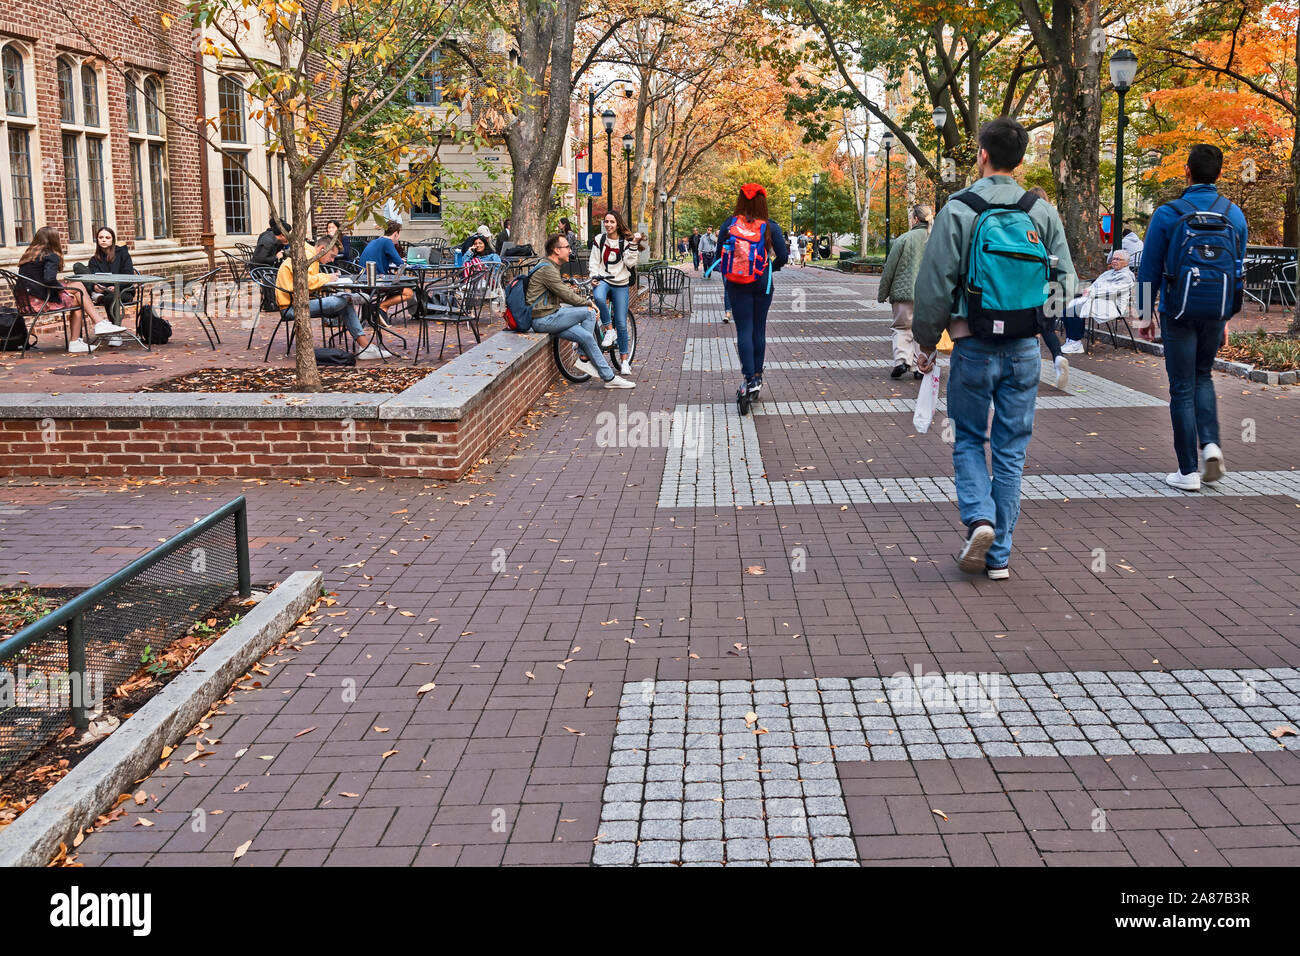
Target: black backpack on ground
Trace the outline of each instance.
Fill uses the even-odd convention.
[[[336,348],[318,348],[314,350],[317,367],[352,367],[356,365],[356,356],[352,352]]]
[[[167,344],[173,332],[171,324],[156,313],[148,304],[140,306],[137,318],[136,332],[141,341],[148,345],[156,345]]]
[[[35,341],[35,336],[30,335],[25,319],[16,310],[6,307],[0,307],[0,350],[7,351],[22,351],[26,342],[28,348],[33,348]]]

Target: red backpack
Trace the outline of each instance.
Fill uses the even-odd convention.
[[[737,283],[745,284],[754,283],[768,266],[768,225],[766,221],[754,220],[737,216],[728,227],[729,236],[722,253],[724,279]]]

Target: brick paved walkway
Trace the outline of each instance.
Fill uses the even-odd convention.
[[[158,772],[144,787],[155,798],[84,841],[77,858],[86,864],[231,865],[234,848],[253,840],[239,865],[580,864],[1181,864],[1300,863],[1300,760],[1268,733],[1299,718],[1300,392],[1217,377],[1230,480],[1219,493],[1171,496],[1158,479],[1174,465],[1162,364],[1105,346],[1080,358],[1069,395],[1043,385],[1010,582],[963,576],[952,561],[960,536],[942,428],[918,437],[910,427],[914,382],[890,382],[886,314],[874,307],[874,282],[810,270],[780,274],[764,401],[751,419],[735,417],[732,328],[719,324],[720,286],[697,283],[692,321],[642,318],[638,388],[631,393],[562,385],[544,427],[497,448],[472,485],[379,480],[107,486],[7,485],[0,499],[0,579],[85,585],[239,491],[250,497],[256,581],[316,566],[341,598],[319,637],[213,722],[214,756]],[[935,673],[975,696],[933,699]],[[206,810],[206,831],[193,832],[194,809]],[[886,680],[900,670],[920,677],[909,685]],[[634,412],[659,413],[640,431]]]

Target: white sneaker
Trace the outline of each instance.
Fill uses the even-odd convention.
[[[995,539],[995,528],[990,524],[979,524],[970,531],[958,557],[959,568],[963,571],[969,573],[977,573],[986,569],[985,556]]]
[[[1180,490],[1189,491],[1199,491],[1201,487],[1201,478],[1197,473],[1187,474],[1183,474],[1178,470],[1166,476],[1166,483],[1172,487]]]
[[[620,375],[627,376],[632,374],[630,363],[628,360],[622,360],[620,367]]]
[[[126,331],[125,327],[114,324],[110,321],[105,319],[97,322],[93,329],[94,335],[107,335],[119,333]]]
[[[1059,389],[1063,390],[1068,386],[1069,376],[1069,364],[1067,359],[1062,355],[1058,355],[1054,361],[1056,375],[1054,386]]]
[[[67,351],[70,353],[92,353],[98,346],[90,345],[81,339],[74,339],[68,343],[68,347]]]
[[[1009,579],[1009,567],[1003,567],[997,568],[989,566],[986,570],[987,575],[990,580],[1005,580]]]
[[[619,376],[616,376],[603,384],[606,389],[628,389],[636,387],[635,383],[623,378]]]
[[[358,361],[369,360],[373,360],[390,357],[395,357],[392,353],[383,348],[373,341],[364,349],[355,356]]]
[[[123,345],[123,341],[119,336],[114,336],[109,340],[108,345],[114,347],[119,347]]]
[[[1067,339],[1061,349],[1062,353],[1069,354],[1083,354],[1085,350],[1081,340],[1077,340]]]
[[[1220,447],[1214,443],[1207,443],[1201,451],[1201,464],[1200,477],[1203,482],[1214,483],[1221,479],[1226,472],[1223,453]]]
[[[576,358],[573,364],[574,370],[586,374],[590,377],[599,377],[599,374],[594,366],[588,362],[580,358]]]
[[[731,321],[731,311],[724,311],[723,324],[729,324]]]
[[[616,330],[611,326],[610,328],[606,329],[602,338],[601,345],[602,348],[607,348],[613,345],[617,340]]]

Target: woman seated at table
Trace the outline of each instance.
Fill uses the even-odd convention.
[[[475,235],[471,239],[462,267],[462,276],[467,279],[475,272],[481,271],[486,263],[503,261],[499,255],[493,252],[489,241],[485,236]]]
[[[31,243],[19,259],[19,290],[26,298],[29,309],[38,315],[53,309],[74,308],[69,315],[70,335],[68,351],[72,353],[92,353],[97,346],[89,344],[82,332],[86,322],[94,323],[91,328],[83,330],[91,335],[101,335],[119,333],[127,330],[108,321],[81,290],[75,290],[59,280],[58,275],[63,268],[62,243],[58,231],[46,225],[36,232]]]
[[[1060,349],[1065,354],[1079,354],[1084,352],[1085,320],[1090,318],[1099,323],[1108,323],[1120,318],[1127,318],[1131,315],[1133,293],[1136,287],[1136,278],[1129,267],[1129,254],[1120,249],[1110,252],[1108,259],[1108,268],[1080,295],[1071,300],[1066,306],[1063,317],[1067,339]],[[1139,322],[1139,327],[1145,327],[1146,322]]]
[[[78,276],[95,273],[121,275],[134,275],[135,271],[129,250],[124,246],[117,246],[115,231],[111,227],[101,226],[96,233],[96,250],[87,263],[75,263],[73,269]],[[113,322],[120,322],[126,305],[135,301],[136,289],[132,286],[99,283],[83,279],[82,283],[89,293],[92,303],[103,307]]]
[[[322,297],[313,296],[310,300],[309,311],[311,316],[341,317],[343,323],[355,341],[358,360],[375,359],[394,356],[365,334],[351,299],[345,295],[330,295]],[[339,276],[320,272],[320,267],[332,263],[340,249],[335,239],[327,236],[317,240],[314,260],[309,263],[307,279],[308,293],[314,292],[328,285]],[[293,286],[293,265],[291,256],[286,256],[277,273],[276,280],[276,300],[284,318],[292,318],[291,293]],[[313,255],[308,251],[309,259]]]
[[[384,235],[370,241],[362,252],[357,263],[364,273],[367,262],[374,262],[377,274],[382,275],[405,267],[406,263],[398,251],[396,244],[400,237],[402,226],[399,221],[391,220],[386,223]],[[383,326],[388,327],[387,315],[388,311],[414,298],[414,289],[404,288],[388,296],[379,303],[379,320]]]

